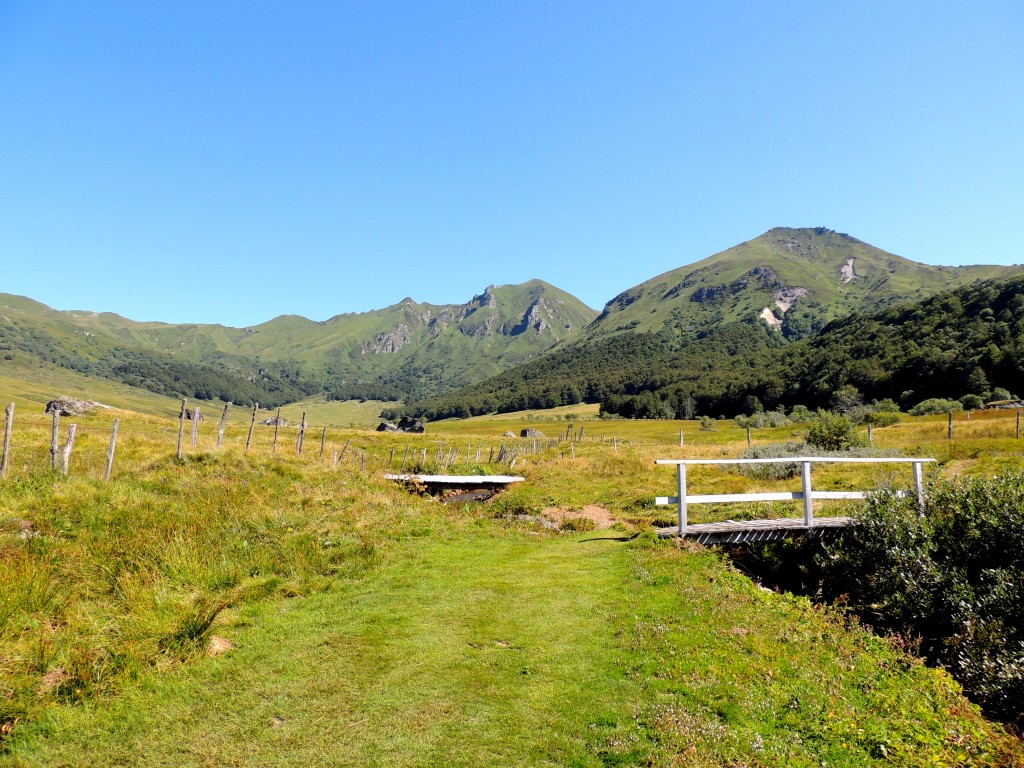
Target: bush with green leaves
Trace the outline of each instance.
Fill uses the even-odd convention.
[[[915,416],[936,414],[958,412],[962,411],[964,407],[959,401],[950,399],[938,398],[929,398],[915,405],[908,413]]]
[[[983,399],[980,395],[972,394],[968,394],[961,397],[959,401],[965,410],[976,410],[984,407],[985,403]]]
[[[806,438],[807,443],[812,446],[827,451],[843,451],[863,445],[863,440],[858,434],[854,423],[849,417],[820,410],[817,422],[809,426]]]
[[[937,484],[929,491],[923,513],[918,510],[915,498],[900,498],[889,492],[872,497],[858,516],[858,524],[849,528],[828,548],[828,556],[823,559],[822,596],[832,599],[843,597],[868,623],[908,638],[920,638],[922,654],[947,668],[971,696],[992,715],[1008,720],[1024,718],[1024,473],[992,478],[962,478]]]

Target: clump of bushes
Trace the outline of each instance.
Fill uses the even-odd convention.
[[[915,405],[908,413],[915,416],[958,412],[962,411],[965,407],[959,401],[950,399],[938,398],[929,398]]]
[[[819,410],[817,421],[809,426],[806,438],[808,445],[827,451],[844,451],[863,445],[863,440],[858,434],[854,423],[849,417]]]
[[[918,510],[916,500],[885,492],[869,500],[854,527],[848,528],[829,548],[823,562],[822,594],[829,599],[843,599],[873,625],[906,638],[920,638],[920,651],[933,662],[943,665],[990,714],[1008,721],[1024,721],[1024,473],[994,478],[963,478],[938,484],[929,492],[923,513]]]

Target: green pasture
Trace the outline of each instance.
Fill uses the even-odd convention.
[[[598,420],[592,409],[431,423],[423,435],[387,434],[344,426],[345,404],[310,402],[291,406],[311,422],[299,455],[297,418],[286,428],[257,427],[247,455],[248,416],[235,408],[220,449],[216,445],[218,410],[200,424],[195,448],[186,422],[183,460],[176,460],[179,403],[65,380],[52,392],[43,378],[31,389],[0,376],[0,395],[17,399],[9,474],[0,487],[0,765],[710,765],[1007,765],[1024,758],[1020,741],[981,717],[952,680],[831,609],[759,588],[714,551],[655,540],[650,527],[673,521],[674,509],[653,507],[653,496],[674,494],[673,468],[654,466],[655,458],[740,456],[747,448],[747,431],[723,420],[704,432],[696,422]],[[935,457],[929,475],[990,474],[1021,466],[1013,410],[956,414],[952,441],[944,417],[909,418],[873,434],[879,452]],[[482,504],[452,505],[412,494],[381,476],[405,462],[407,470],[522,474],[527,481]],[[109,400],[117,408],[61,420],[61,442],[71,422],[79,431],[67,478],[49,471],[50,418],[36,405],[74,385],[85,399]],[[815,468],[815,487],[840,489],[911,483],[908,469]],[[722,469],[694,468],[690,488],[709,493],[797,488],[798,480],[773,481]],[[694,506],[693,520],[800,514],[795,505]],[[752,430],[753,445],[800,440],[804,427]],[[112,482],[101,479],[113,418],[122,424]],[[528,426],[554,438],[571,429],[577,440],[556,444],[504,436]],[[519,449],[512,466],[485,461],[503,445]],[[587,507],[606,509],[614,527],[596,531]],[[572,522],[555,532],[536,522],[545,516]],[[225,654],[210,656],[212,641],[231,643]]]

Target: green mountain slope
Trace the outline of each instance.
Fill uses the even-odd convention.
[[[282,316],[251,328],[137,322],[109,313],[55,310],[23,297],[0,294],[0,344],[80,372],[117,379],[167,394],[224,397],[237,401],[286,402],[323,390],[342,400],[350,397],[396,399],[412,395],[429,396],[475,382],[525,360],[578,333],[597,314],[577,299],[537,279],[520,285],[490,287],[464,305],[433,305],[406,300],[382,310],[338,315],[320,323],[296,315]],[[195,371],[214,384],[195,392]]]
[[[809,229],[775,228],[757,237],[695,263],[657,276],[612,298],[585,335],[589,340],[627,331],[664,333],[670,341],[685,343],[724,323],[755,319],[778,330],[788,339],[803,338],[829,321],[856,311],[869,311],[925,297],[979,280],[996,278],[1020,272],[1020,267],[988,266],[946,267],[917,263],[879,249],[850,236],[822,228]]]
[[[751,374],[776,357],[774,350],[814,334],[836,318],[874,312],[991,278],[1007,278],[1024,272],[1020,266],[939,267],[917,263],[876,248],[847,235],[824,229],[777,229],[693,264],[661,275],[617,295],[578,339],[569,341],[534,362],[513,368],[460,392],[412,404],[411,412],[435,418],[571,404],[580,400],[607,402],[618,412],[620,403],[613,396],[625,396],[622,413],[652,416],[674,415],[700,394],[704,413],[732,412],[742,401]],[[763,389],[769,401],[778,400],[793,384],[774,381]],[[629,398],[659,391],[663,397],[657,402],[646,395],[642,410],[633,409]],[[779,351],[780,361],[792,353]]]

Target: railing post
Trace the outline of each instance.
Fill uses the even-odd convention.
[[[687,509],[686,466],[683,462],[677,465],[677,476],[678,480],[677,484],[678,500],[678,535],[681,537],[685,534],[687,526]]]
[[[813,526],[813,505],[811,483],[811,461],[802,461],[802,486],[803,492],[804,522],[805,526],[809,527]]]
[[[921,462],[914,462],[913,467],[914,481],[919,511],[923,514],[925,506],[923,475],[923,467]]]

